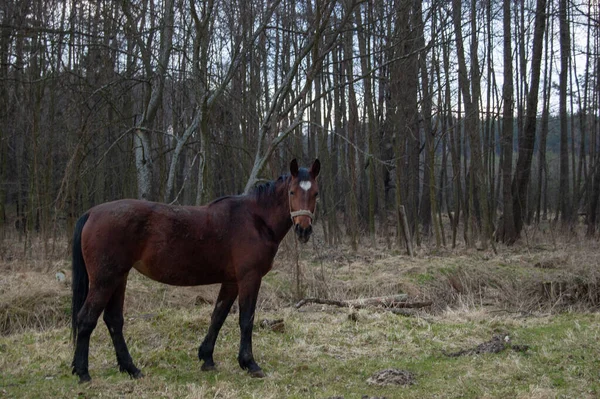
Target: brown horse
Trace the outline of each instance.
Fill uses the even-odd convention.
[[[293,224],[299,241],[307,242],[312,232],[311,226],[318,193],[317,177],[320,169],[320,162],[316,159],[310,169],[299,168],[295,158],[290,165],[290,174],[259,186],[247,195],[223,197],[201,207],[175,206],[136,200],[121,200],[99,205],[91,209],[80,218],[75,227],[73,249],[73,291],[72,324],[75,352],[72,367],[82,383],[91,380],[88,370],[89,339],[101,313],[112,338],[120,371],[126,372],[135,379],[143,375],[132,361],[123,334],[123,305],[128,274],[132,267],[152,279],[170,285],[187,286],[222,283],[207,334],[199,348],[198,355],[203,364],[201,370],[215,370],[213,354],[216,338],[235,300],[239,296],[239,322],[241,335],[238,359],[239,365],[254,377],[264,377],[264,373],[254,360],[252,349],[252,334],[256,302],[262,278],[270,269],[280,243]]]

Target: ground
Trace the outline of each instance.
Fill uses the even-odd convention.
[[[295,246],[285,244],[272,272],[266,277],[261,291],[254,335],[254,355],[268,377],[254,380],[239,368],[236,359],[239,341],[236,312],[228,317],[214,351],[218,372],[202,372],[197,357],[198,345],[206,332],[217,287],[179,288],[160,285],[132,272],[127,293],[125,334],[134,359],[146,376],[138,381],[118,372],[110,338],[102,321],[92,336],[90,354],[91,383],[80,385],[70,371],[72,347],[68,325],[70,305],[68,260],[62,255],[52,262],[5,260],[0,270],[0,397],[59,397],[280,398],[507,398],[600,397],[600,319],[598,312],[597,274],[599,269],[598,242],[581,240],[539,247],[499,248],[499,254],[488,251],[422,249],[414,259],[384,248],[368,248],[355,253],[343,248],[325,250],[318,240],[300,252],[302,295],[342,300],[363,297],[406,293],[415,300],[429,299],[435,305],[407,316],[377,309],[347,309],[315,304],[295,309]],[[284,320],[274,329],[264,320]],[[57,271],[65,272],[66,281],[57,281]]]

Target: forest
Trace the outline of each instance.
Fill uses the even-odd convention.
[[[1,0],[0,5],[0,397],[273,398],[517,398],[600,398],[597,349],[600,330],[600,1],[594,0]],[[306,168],[319,159],[319,200],[311,239],[303,245],[291,233],[260,262],[262,280],[236,271],[240,286],[259,288],[250,307],[240,288],[227,283],[184,287],[160,283],[144,276],[144,259],[130,275],[112,273],[128,261],[110,262],[105,247],[96,254],[82,248],[80,216],[95,205],[127,197],[176,205],[203,205],[223,196],[265,192],[269,182],[290,171],[293,159]],[[211,273],[189,229],[158,229],[168,256],[160,270],[181,267],[181,252],[172,243],[189,244],[186,283]],[[248,248],[266,254],[252,237],[252,228],[238,222],[234,243],[219,260],[239,251],[238,271],[252,258]],[[94,308],[98,323],[86,321],[86,337],[76,322],[78,298],[100,303],[98,294],[79,295],[95,283],[113,296]],[[242,331],[265,376],[251,379],[240,360]],[[103,236],[140,242],[141,233],[125,221]],[[202,368],[203,334],[212,334],[216,368]],[[145,377],[133,380],[123,370],[125,345]],[[82,385],[72,373],[79,350],[79,378],[89,366],[94,380]],[[108,274],[82,273],[81,264],[93,265],[100,258]],[[287,222],[288,195],[277,215]],[[103,238],[98,229],[88,227],[91,238]],[[73,331],[83,345],[73,346]]]
[[[319,214],[326,244],[349,243],[354,249],[378,235],[386,237],[388,247],[426,241],[438,246],[490,247],[498,240],[510,245],[520,238],[523,228],[547,219],[565,230],[584,222],[589,237],[597,230],[600,187],[599,119],[600,107],[600,5],[596,0],[435,1],[276,0],[226,1],[219,0],[45,1],[5,0],[0,7],[0,232],[29,240],[33,234],[47,241],[71,230],[77,217],[93,205],[121,198],[137,198],[176,204],[200,205],[223,195],[246,193],[259,182],[276,179],[295,157],[305,166],[316,157],[323,163]]]

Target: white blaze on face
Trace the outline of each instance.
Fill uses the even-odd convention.
[[[311,187],[312,185],[310,181],[301,181],[299,184],[299,185],[303,190],[308,191]]]

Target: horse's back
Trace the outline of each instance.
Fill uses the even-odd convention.
[[[234,278],[227,256],[232,241],[229,232],[229,211],[227,206],[201,207],[174,206],[146,201],[127,199],[101,204],[89,210],[90,216],[82,233],[82,243],[86,263],[91,263],[110,270],[108,274],[125,274],[133,267],[148,277],[161,282],[174,285],[195,285],[216,283]]]

